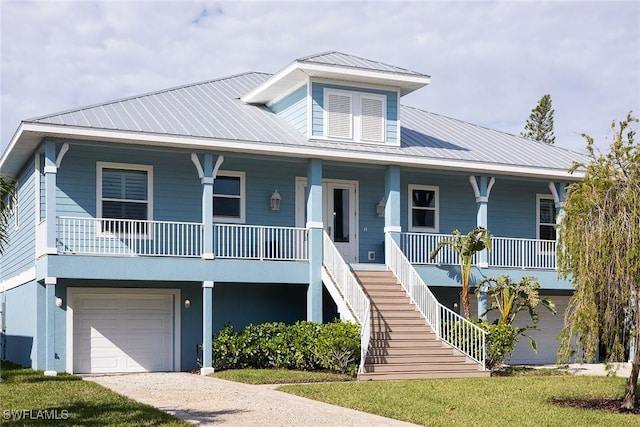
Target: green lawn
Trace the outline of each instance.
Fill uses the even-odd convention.
[[[362,382],[292,385],[279,386],[279,390],[309,398],[422,425],[451,427],[460,426],[640,426],[640,415],[609,413],[593,410],[558,407],[547,402],[552,398],[622,398],[625,379],[613,377],[563,376],[519,376],[515,377],[503,377],[382,382]]]
[[[235,369],[216,372],[210,376],[218,378],[239,382],[250,384],[277,384],[300,383],[325,382],[341,382],[354,380],[353,376],[329,372],[301,371],[282,369]]]
[[[111,391],[92,382],[82,381],[79,377],[67,374],[60,374],[55,377],[45,377],[42,372],[24,369],[3,361],[1,367],[1,375],[4,380],[0,385],[0,424],[27,426],[55,425],[110,426],[185,426],[190,425],[150,406],[141,404]],[[30,417],[41,419],[13,419],[12,411],[21,412],[29,410]],[[68,419],[46,420],[47,415],[62,418],[66,415]]]

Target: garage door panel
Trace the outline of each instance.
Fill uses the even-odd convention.
[[[74,325],[74,372],[83,373],[134,372],[157,371],[169,371],[173,369],[174,322],[173,306],[174,302],[173,295],[166,294],[162,295],[119,293],[115,289],[113,294],[105,295],[75,295],[73,309]]]

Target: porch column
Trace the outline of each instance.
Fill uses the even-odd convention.
[[[56,277],[45,277],[44,281],[45,285],[45,352],[45,376],[56,376],[57,372],[55,368],[55,318],[56,304],[55,289],[57,281]]]
[[[385,219],[384,234],[389,233],[396,243],[400,244],[401,221],[400,190],[400,167],[398,166],[391,165],[386,167],[385,178]],[[388,258],[385,252],[385,259]]]
[[[212,357],[213,317],[213,293],[214,281],[204,281],[202,285],[203,293],[203,316],[203,339],[202,341],[203,345],[201,375],[207,375],[214,372]]]
[[[550,182],[549,187],[554,198],[554,201],[557,214],[556,223],[558,226],[561,222],[565,212],[565,203],[566,183],[558,183]]]
[[[56,211],[56,181],[57,177],[56,154],[56,145],[54,141],[48,140],[45,143],[45,160],[44,164],[45,182],[45,197],[46,205],[45,209],[46,219],[46,254],[57,254],[56,237],[56,228],[57,224]]]
[[[205,154],[203,161],[203,176],[201,177],[202,189],[202,210],[203,238],[202,259],[214,259],[213,241],[214,237],[213,222],[213,190],[214,178],[212,174],[213,170],[213,156],[210,154]]]
[[[488,229],[488,203],[491,190],[495,182],[495,178],[484,176],[470,176],[470,182],[473,189],[476,200],[477,207],[476,214],[476,226]],[[478,297],[478,317],[486,320],[486,315],[483,315],[486,311],[488,307],[488,297],[486,291],[486,287],[480,289]],[[485,249],[477,254],[478,264],[479,268],[488,268],[488,254]]]
[[[323,200],[322,189],[322,161],[319,159],[310,159],[307,171],[307,219],[306,226],[308,230],[309,279],[307,295],[307,321],[322,322],[322,282],[323,244],[323,217],[322,212],[323,208],[322,204]]]

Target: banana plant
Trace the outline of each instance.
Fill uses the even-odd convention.
[[[0,254],[2,254],[5,246],[8,242],[8,228],[10,219],[13,213],[13,208],[15,200],[15,182],[12,178],[0,176]]]
[[[458,229],[453,231],[452,237],[441,240],[433,251],[430,252],[430,259],[434,259],[443,248],[449,247],[455,251],[458,255],[461,273],[462,289],[461,296],[465,319],[470,319],[469,297],[470,277],[473,258],[475,254],[484,250],[491,251],[491,236],[484,227],[476,227],[464,236]]]

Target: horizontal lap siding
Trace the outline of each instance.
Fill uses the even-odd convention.
[[[491,192],[488,207],[488,228],[494,236],[536,239],[536,194],[546,194],[551,195],[547,182],[532,182],[503,179],[498,177]]]
[[[35,162],[32,157],[25,165],[17,178],[18,184],[17,192],[18,214],[18,227],[16,230],[15,221],[15,216],[11,215],[7,228],[9,240],[4,253],[0,258],[0,266],[1,278],[5,280],[15,276],[34,266],[35,253]]]
[[[187,152],[181,153],[110,148],[106,147],[92,147],[88,145],[72,145],[58,172],[57,216],[97,217],[96,176],[97,162],[153,165],[153,219],[159,221],[201,222],[201,201],[202,187],[196,170],[191,160],[191,153]]]
[[[476,206],[475,197],[467,175],[440,174],[429,172],[421,172],[413,169],[401,171],[401,223],[403,231],[409,231],[408,185],[416,185],[435,186],[439,188],[439,233],[448,234],[457,229],[464,233],[475,227],[476,223]]]
[[[281,100],[273,104],[269,109],[285,120],[301,133],[307,136],[307,85],[302,86]]]

